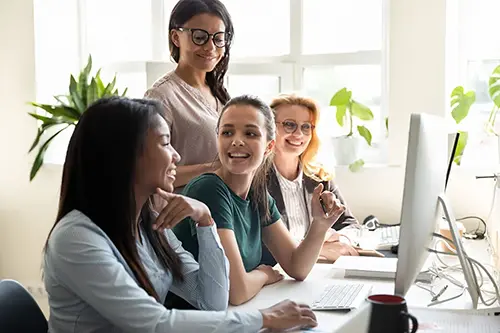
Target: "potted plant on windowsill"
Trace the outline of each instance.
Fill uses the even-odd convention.
[[[469,112],[470,108],[475,101],[476,96],[474,91],[470,91],[466,92],[462,86],[458,86],[453,89],[451,96],[451,100],[450,105],[452,109],[451,114],[457,125],[459,125],[467,116]],[[468,139],[468,132],[460,129],[458,131],[460,135],[455,154],[454,161],[457,165],[461,165],[461,161]]]
[[[495,127],[496,119],[498,114],[500,110],[500,64],[493,71],[489,78],[488,85],[488,92],[490,97],[493,102],[493,107],[489,115],[486,125],[486,132],[493,135],[497,136],[498,148],[498,154],[500,160],[500,134]]]
[[[349,165],[352,172],[356,171],[364,165],[364,161],[359,157],[359,149],[363,138],[370,147],[372,143],[372,135],[369,129],[362,124],[355,124],[359,121],[371,121],[374,117],[372,111],[366,106],[357,101],[352,98],[352,92],[346,88],[342,88],[334,94],[330,101],[330,106],[336,106],[336,119],[341,128],[345,128],[349,131],[346,135],[338,136],[332,138],[335,158],[338,165]]]
[[[30,153],[38,146],[38,152],[36,156],[30,172],[30,181],[32,181],[43,164],[45,154],[50,144],[60,133],[77,124],[81,116],[90,105],[100,98],[118,95],[125,96],[127,89],[121,94],[115,89],[116,79],[116,74],[110,83],[105,84],[100,77],[100,68],[94,76],[89,77],[92,67],[92,59],[89,54],[87,65],[80,72],[77,81],[73,75],[70,75],[69,91],[68,95],[54,96],[57,104],[42,104],[34,102],[30,102],[31,105],[44,111],[45,115],[31,112],[27,113],[36,119],[40,122],[38,127],[36,136],[29,151]]]

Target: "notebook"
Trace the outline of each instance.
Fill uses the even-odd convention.
[[[395,279],[395,277],[397,266],[397,258],[382,258],[376,257],[354,256],[341,256],[332,264],[333,268],[345,270],[345,274],[344,277],[361,278]],[[426,282],[431,282],[433,277],[432,273],[423,270],[417,277],[417,281]]]

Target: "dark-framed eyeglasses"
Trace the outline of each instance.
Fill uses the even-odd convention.
[[[285,120],[281,122],[277,122],[277,123],[282,125],[286,133],[290,134],[295,132],[299,126],[298,123],[293,120]],[[306,135],[310,135],[314,129],[315,127],[314,125],[308,122],[307,122],[300,124],[300,129],[303,134]]]
[[[178,27],[176,29],[182,32],[187,31],[191,33],[191,37],[192,41],[195,45],[202,46],[206,44],[211,38],[215,46],[219,48],[223,48],[229,43],[230,39],[230,34],[223,31],[212,34],[208,33],[206,30],[194,28],[190,28]]]

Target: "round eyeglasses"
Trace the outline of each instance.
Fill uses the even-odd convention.
[[[205,45],[210,39],[212,37],[213,42],[216,47],[221,48],[225,47],[229,42],[229,34],[223,31],[212,34],[208,33],[206,30],[193,28],[187,28],[179,27],[176,29],[182,32],[185,31],[190,31],[191,35],[192,42],[196,45],[201,46]]]
[[[290,120],[285,120],[281,122],[277,122],[277,123],[282,125],[286,133],[290,134],[295,132],[299,126],[296,121]],[[302,124],[301,123],[300,128],[301,132],[305,135],[310,135],[315,126],[308,122],[306,122]]]

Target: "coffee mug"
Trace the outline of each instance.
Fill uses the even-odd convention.
[[[368,333],[413,333],[417,332],[418,326],[418,321],[413,315],[409,314],[405,298],[395,295],[378,294],[369,296],[367,300],[371,305],[370,320]],[[411,332],[409,326],[409,321],[412,321]]]

